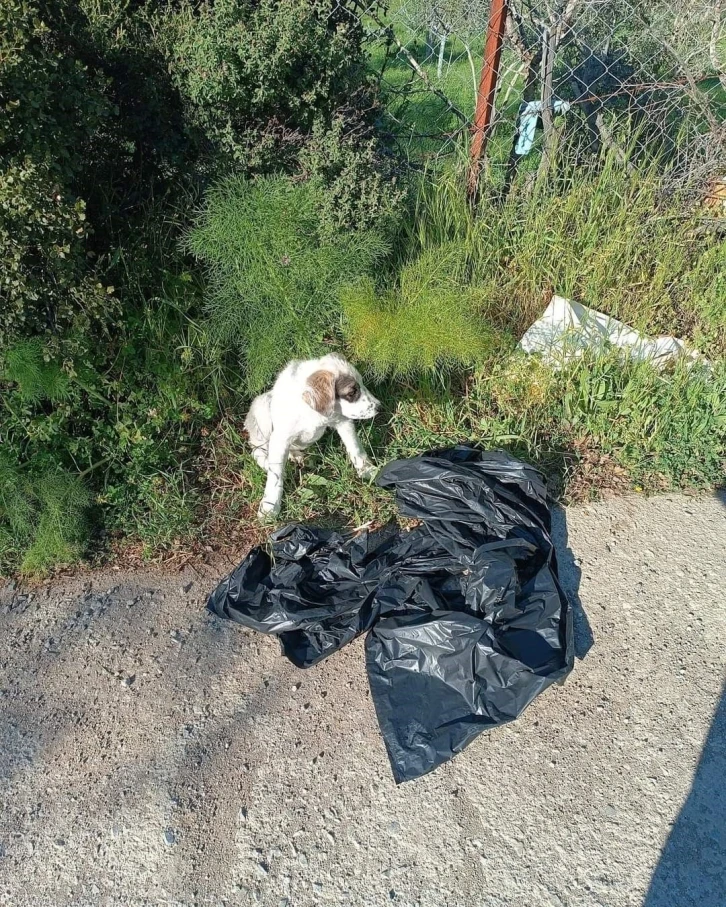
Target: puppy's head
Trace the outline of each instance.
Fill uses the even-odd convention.
[[[330,417],[337,413],[348,419],[360,420],[374,417],[379,409],[380,403],[363,384],[360,374],[350,364],[338,357],[327,357],[331,360],[330,367],[318,369],[309,376],[303,396],[304,402],[323,416]]]

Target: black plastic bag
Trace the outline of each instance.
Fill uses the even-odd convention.
[[[256,548],[213,592],[207,606],[212,612],[264,633],[279,635],[284,654],[298,667],[310,667],[367,630],[366,662],[372,697],[397,783],[419,777],[451,758],[483,731],[515,719],[541,691],[570,672],[574,658],[572,623],[569,604],[559,585],[544,483],[536,469],[502,452],[460,448],[387,464],[376,481],[381,487],[394,489],[401,514],[422,521],[410,531],[391,526],[354,536],[292,524],[272,534],[270,548]]]

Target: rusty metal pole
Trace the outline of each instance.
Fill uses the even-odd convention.
[[[491,5],[474,122],[467,190],[470,200],[474,200],[477,194],[480,168],[492,122],[503,40],[508,10],[506,0],[492,0]]]

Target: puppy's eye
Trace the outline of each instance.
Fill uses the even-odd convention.
[[[342,376],[338,381],[336,387],[337,395],[340,399],[350,403],[355,403],[361,397],[361,390],[357,381],[349,376]]]

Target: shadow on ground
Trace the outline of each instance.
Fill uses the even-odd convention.
[[[694,904],[700,907],[723,907],[726,902],[726,766],[726,687],[723,692],[704,746],[689,795],[670,833],[651,881],[643,907],[674,907],[678,905]]]
[[[726,686],[724,686],[694,777],[689,795],[673,826],[652,878],[643,907],[673,907],[680,904],[696,904],[700,907],[723,907],[726,902],[726,761]],[[716,496],[726,508],[726,490],[719,490]],[[715,590],[718,595],[713,605],[720,608],[720,590]]]
[[[581,577],[581,572],[574,555],[568,543],[568,534],[566,513],[563,508],[555,507],[552,511],[552,538],[556,551],[559,580],[563,590],[569,599],[573,613],[574,624],[575,654],[578,659],[583,659],[592,647],[594,643],[593,633],[585,611],[579,596],[579,589]]]

